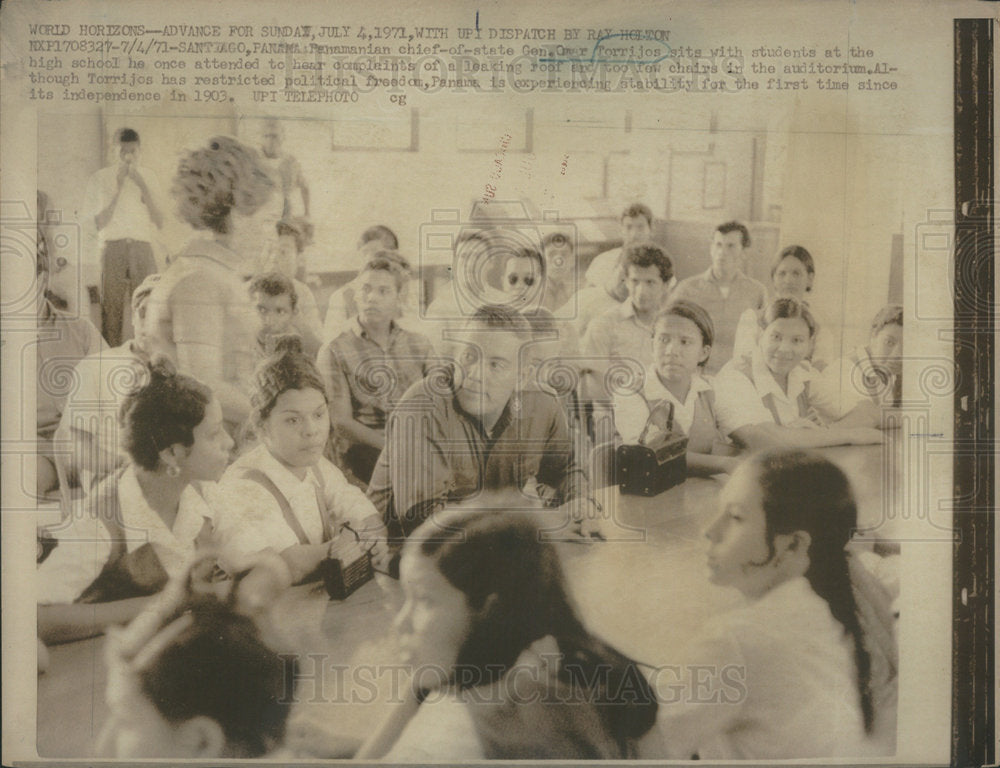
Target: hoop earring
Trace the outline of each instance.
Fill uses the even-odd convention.
[[[180,474],[180,469],[176,465],[170,464],[166,468],[166,473],[169,477],[174,478],[178,477]]]

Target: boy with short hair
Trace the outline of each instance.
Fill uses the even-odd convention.
[[[298,298],[296,290],[291,280],[279,272],[272,272],[254,277],[249,289],[260,323],[257,339],[257,352],[262,359],[267,353],[267,341],[269,337],[277,336],[296,332],[294,326],[298,308]]]
[[[434,357],[430,341],[424,335],[401,328],[397,321],[408,275],[393,252],[379,251],[363,268],[357,280],[357,313],[346,329],[320,350],[317,363],[327,389],[331,422],[344,444],[341,464],[364,482],[368,482],[385,442],[385,425],[391,411],[404,392],[429,372]]]

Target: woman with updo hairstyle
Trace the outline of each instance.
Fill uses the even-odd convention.
[[[251,397],[253,425],[261,443],[240,457],[227,471],[216,494],[217,526],[223,558],[236,573],[252,565],[261,551],[277,551],[289,567],[292,584],[319,578],[318,568],[329,554],[332,542],[342,535],[357,540],[377,561],[384,553],[385,533],[381,518],[362,490],[350,484],[341,471],[323,456],[331,428],[325,387],[313,361],[302,353],[301,340],[293,334],[271,338],[270,356],[255,370]]]
[[[101,633],[107,625],[129,620],[142,608],[149,596],[162,589],[169,576],[182,572],[194,557],[198,546],[211,543],[213,513],[202,496],[202,484],[217,482],[225,471],[233,442],[224,428],[220,403],[203,383],[176,372],[166,357],[155,359],[138,387],[124,399],[121,411],[121,440],[131,462],[99,484],[84,501],[84,509],[73,514],[63,528],[55,532],[57,546],[39,565],[39,634],[45,641],[60,642]]]
[[[503,510],[503,498],[489,510],[453,508],[426,520],[405,542],[399,569],[405,601],[395,621],[403,661],[412,673],[411,684],[403,700],[355,757],[409,763],[508,759],[619,759],[637,756],[637,742],[654,725],[658,705],[652,689],[635,662],[588,631],[574,606],[555,546],[546,540],[533,517]]]
[[[808,359],[818,328],[809,308],[794,298],[778,298],[766,305],[759,315],[760,335],[756,346],[748,358],[730,360],[715,378],[717,412],[721,430],[737,444],[750,450],[774,447],[814,448],[841,445],[878,444],[883,438],[877,429],[858,426],[836,418],[836,404],[819,384],[820,376]]]
[[[195,238],[175,257],[150,299],[150,323],[175,344],[179,370],[208,384],[220,401],[230,434],[235,434],[250,412],[247,385],[253,370],[256,316],[240,272],[247,256],[233,251],[233,215],[252,213],[272,195],[272,183],[261,166],[258,152],[230,137],[220,136],[211,139],[206,147],[187,153],[181,160],[171,188],[182,220],[211,236]]]

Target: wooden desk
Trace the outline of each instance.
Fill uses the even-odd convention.
[[[585,625],[630,656],[652,665],[673,663],[672,654],[710,617],[740,602],[736,591],[716,588],[708,584],[702,530],[715,513],[715,501],[722,480],[693,478],[655,498],[623,497],[612,487],[597,492],[610,517],[603,526],[608,541],[589,545],[557,544]],[[279,651],[300,654],[298,699],[293,717],[322,724],[338,734],[363,738],[380,719],[399,685],[398,649],[391,623],[403,600],[398,582],[380,576],[342,603],[328,601],[320,587],[294,587],[272,610],[267,636]],[[106,714],[102,637],[51,648],[49,671],[38,679],[38,749],[43,757],[90,757]],[[864,515],[882,510],[882,446],[824,450],[851,477]]]

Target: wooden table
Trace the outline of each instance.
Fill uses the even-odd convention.
[[[722,484],[721,478],[692,478],[654,498],[620,496],[614,487],[598,491],[609,517],[603,525],[607,541],[589,545],[557,544],[584,623],[593,631],[632,657],[651,665],[671,664],[671,655],[710,617],[740,602],[736,592],[708,585],[702,530],[715,513],[715,501]],[[267,638],[281,651],[300,654],[300,674],[294,718],[322,724],[340,735],[364,738],[397,694],[401,672],[392,620],[403,600],[398,582],[380,576],[343,602],[329,602],[320,588],[307,586],[292,588],[273,609]],[[38,679],[38,749],[43,757],[83,757],[93,755],[95,742],[105,717],[102,637],[50,648],[50,669]],[[824,450],[853,479],[863,519],[876,520],[882,513],[882,446]]]

